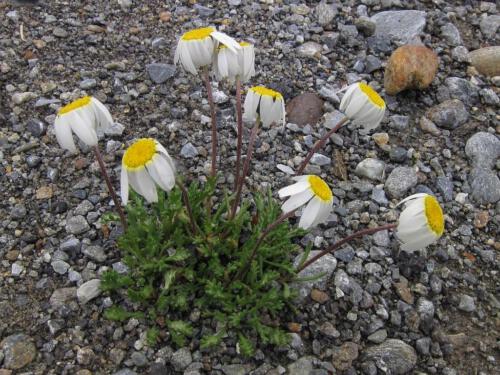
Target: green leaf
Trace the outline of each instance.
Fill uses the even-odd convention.
[[[114,212],[108,211],[110,212],[105,212],[105,213],[101,215],[100,220],[101,224],[105,224],[113,222],[119,222],[120,220],[120,218],[118,214]]]
[[[158,329],[159,328],[153,327],[149,329],[148,329],[146,333],[146,343],[150,346],[154,346],[158,341],[159,335],[160,333]]]
[[[212,335],[207,335],[202,337],[200,341],[200,347],[201,349],[205,349],[213,347],[219,345],[222,340],[222,336],[226,333],[221,331],[220,333]]]
[[[144,317],[144,313],[140,312],[129,312],[120,307],[116,306],[113,306],[104,311],[104,317],[109,320],[122,322],[131,318],[142,318]]]
[[[189,323],[179,320],[175,321],[168,321],[167,324],[172,340],[176,345],[180,346],[184,346],[187,337],[192,336],[193,329]]]
[[[239,336],[238,344],[239,352],[244,356],[249,357],[253,355],[254,353],[254,349],[253,345],[249,339],[247,337],[240,333]]]

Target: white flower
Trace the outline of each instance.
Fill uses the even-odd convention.
[[[259,117],[264,127],[266,127],[273,123],[282,123],[283,127],[285,124],[285,106],[283,96],[278,92],[262,86],[256,86],[249,89],[246,96],[244,104],[244,118],[248,121],[255,121]]]
[[[442,235],[444,231],[444,221],[443,212],[438,202],[434,196],[423,193],[419,193],[408,197],[401,201],[398,205],[405,203],[405,208],[400,215],[396,232],[396,235],[402,243],[401,249],[410,252],[421,249],[437,241]]]
[[[213,27],[206,27],[192,30],[183,34],[178,43],[176,48],[174,60],[175,64],[180,63],[185,70],[193,74],[197,74],[197,68],[208,65],[212,63],[214,56],[214,52],[220,43],[224,45],[230,50],[235,52],[242,47],[238,44],[234,39],[223,33],[218,31]]]
[[[317,225],[325,221],[328,217],[332,210],[333,204],[333,195],[329,187],[324,180],[317,176],[313,175],[306,175],[293,177],[296,183],[279,190],[278,194],[280,198],[291,196],[288,200],[283,203],[282,208],[283,213],[288,213],[309,202],[302,212],[299,223],[299,227],[306,229]]]
[[[361,125],[368,131],[377,128],[384,116],[386,107],[384,100],[368,85],[362,82],[358,82],[349,86],[340,103],[340,111],[344,112],[351,122],[356,125]]]
[[[56,138],[61,147],[72,152],[76,152],[76,148],[73,137],[72,132],[74,132],[82,142],[89,146],[93,146],[97,145],[98,140],[96,132],[97,128],[107,129],[108,127],[112,126],[113,122],[111,115],[107,108],[99,101],[95,98],[90,96],[86,96],[76,100],[61,108],[58,113],[54,123]]]
[[[129,187],[129,183],[136,192],[142,196],[149,202],[158,202],[156,184],[165,191],[169,191],[175,186],[175,167],[173,161],[164,147],[157,141],[151,138],[143,138],[138,140],[128,147],[123,156],[122,162],[121,179],[121,198],[124,205],[128,203]]]
[[[235,52],[232,51],[224,45],[219,46],[215,60],[214,69],[216,78],[220,80],[227,77],[232,82],[238,75],[242,83],[247,82],[255,73],[255,56],[254,47],[252,44],[245,42],[240,42],[239,44],[241,48]]]

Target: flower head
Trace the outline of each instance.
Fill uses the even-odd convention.
[[[384,116],[386,107],[384,100],[368,85],[362,82],[358,82],[349,86],[340,103],[340,111],[345,113],[352,123],[363,126],[367,130],[372,130],[379,126],[380,123]]]
[[[234,39],[223,33],[218,31],[213,27],[205,27],[188,31],[182,35],[177,44],[174,60],[175,64],[180,63],[185,70],[193,74],[197,74],[197,68],[211,64],[213,60],[215,50],[220,43],[225,46],[231,51],[235,53],[241,47]]]
[[[244,118],[249,121],[255,121],[258,117],[264,126],[268,126],[274,122],[285,124],[285,106],[283,96],[278,92],[262,86],[256,86],[249,89],[246,96],[244,104]]]
[[[239,44],[241,48],[236,51],[236,53],[232,51],[224,45],[220,45],[216,54],[214,67],[215,75],[218,80],[225,78],[227,78],[232,82],[238,75],[242,83],[247,82],[255,73],[255,56],[254,47],[252,44],[245,42],[240,42]]]
[[[396,235],[402,243],[401,249],[410,252],[421,249],[437,241],[442,235],[444,231],[444,219],[443,212],[438,202],[434,196],[422,193],[410,196],[401,201],[398,205],[405,203],[405,207],[400,216],[396,232]]]
[[[89,146],[95,146],[98,141],[96,129],[99,128],[105,129],[113,124],[113,120],[109,111],[100,101],[93,97],[89,96],[85,96],[74,101],[61,108],[58,113],[54,123],[56,138],[61,147],[72,152],[76,152],[76,148],[73,137],[72,132],[74,132],[82,142]]]
[[[305,175],[292,178],[297,182],[278,191],[280,199],[289,196],[291,197],[283,203],[282,208],[283,213],[287,213],[292,211],[309,202],[303,211],[299,223],[299,227],[307,229],[323,222],[327,219],[332,210],[333,204],[333,195],[329,187],[324,180],[317,176],[313,175]]]
[[[149,202],[156,202],[158,198],[157,195],[156,184],[165,191],[169,191],[175,186],[175,167],[173,161],[164,147],[157,141],[151,138],[143,138],[138,140],[128,147],[123,156],[122,162],[121,179],[121,198],[124,205],[128,203],[129,187],[129,183],[136,192],[144,197]]]

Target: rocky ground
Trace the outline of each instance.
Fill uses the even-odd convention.
[[[486,374],[500,374],[500,331],[498,267],[500,243],[497,237],[500,219],[499,63],[498,52],[476,58],[471,66],[468,52],[499,43],[500,14],[494,2],[464,1],[349,0],[323,4],[290,0],[149,1],[125,0],[72,2],[47,0],[35,8],[16,7],[5,1],[0,3],[0,317],[0,374],[241,374]],[[100,215],[111,210],[111,201],[91,153],[83,147],[78,155],[65,154],[56,143],[52,125],[58,107],[86,93],[97,97],[109,107],[118,124],[101,141],[108,167],[114,171],[115,184],[124,146],[139,136],[156,136],[177,160],[180,171],[190,179],[203,179],[209,165],[210,136],[208,104],[201,81],[178,70],[172,64],[175,41],[184,30],[211,24],[233,36],[256,43],[257,75],[253,81],[281,90],[290,106],[287,128],[272,127],[261,132],[248,189],[279,188],[288,183],[290,168],[296,168],[313,142],[339,119],[337,91],[346,84],[364,79],[383,94],[388,106],[387,116],[378,130],[366,135],[349,126],[340,130],[308,169],[325,177],[335,193],[335,213],[326,225],[315,229],[302,242],[313,241],[317,249],[365,225],[395,221],[398,211],[393,209],[399,198],[415,192],[431,192],[438,197],[446,213],[446,233],[438,244],[412,256],[400,252],[392,234],[384,232],[354,243],[316,266],[329,274],[314,285],[302,285],[304,293],[297,315],[284,316],[280,324],[293,336],[289,347],[261,347],[253,358],[245,359],[237,355],[233,336],[216,350],[200,351],[198,336],[185,348],[174,348],[166,336],[155,348],[145,345],[146,324],[133,318],[122,325],[105,320],[102,311],[117,301],[99,291],[99,275],[108,268],[124,269],[114,242],[120,230],[100,223]],[[422,42],[439,56],[438,72],[427,89],[408,90],[389,96],[396,89],[384,87],[384,69],[392,52],[400,45]],[[230,183],[235,153],[234,92],[227,84],[216,86],[224,182]],[[212,322],[199,321],[195,311],[190,318],[199,328]],[[294,97],[307,92],[314,94],[291,101]]]

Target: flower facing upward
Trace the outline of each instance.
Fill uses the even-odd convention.
[[[282,208],[283,213],[288,213],[309,202],[303,211],[299,223],[299,227],[306,229],[317,225],[325,221],[328,217],[332,210],[333,204],[333,195],[329,187],[324,180],[317,176],[313,175],[305,175],[292,178],[297,182],[278,191],[280,199],[289,196],[291,197],[283,203]]]
[[[129,183],[136,192],[142,196],[149,202],[156,202],[158,198],[157,195],[156,184],[165,191],[169,191],[175,186],[175,167],[173,161],[164,147],[157,141],[151,138],[143,138],[138,140],[128,147],[124,154],[122,161],[121,180],[121,198],[124,205],[128,203],[129,187]]]
[[[340,103],[340,111],[344,112],[351,122],[354,124],[363,126],[367,130],[372,130],[379,126],[380,123],[384,116],[386,107],[384,100],[368,85],[359,81],[349,86]]]
[[[224,78],[227,78],[233,82],[238,75],[242,83],[247,82],[255,73],[255,56],[254,47],[252,44],[245,42],[240,42],[239,44],[241,48],[235,53],[224,45],[219,46],[215,60],[214,68],[217,79],[220,80]]]
[[[444,219],[442,210],[438,202],[434,196],[422,193],[410,196],[406,198],[397,205],[405,203],[405,208],[400,215],[396,232],[396,235],[402,243],[401,249],[410,252],[421,249],[437,241],[442,235],[444,231]]]
[[[174,60],[175,64],[180,63],[185,70],[193,74],[197,74],[197,68],[208,65],[212,63],[214,56],[214,52],[220,43],[225,46],[231,51],[235,53],[241,47],[234,39],[212,27],[205,27],[192,30],[185,33],[181,37],[176,48]]]
[[[61,108],[58,113],[54,123],[56,138],[61,147],[72,152],[76,152],[76,148],[73,137],[72,132],[74,132],[82,142],[89,146],[96,146],[98,141],[96,130],[98,127],[104,129],[112,125],[113,121],[110,113],[106,107],[99,101],[95,98],[90,96],[86,96],[76,100]]]
[[[267,127],[274,122],[278,123],[282,123],[283,127],[285,124],[285,106],[283,96],[278,92],[262,86],[256,86],[249,89],[246,96],[244,104],[244,118],[249,121],[255,121],[258,117],[263,125]]]

